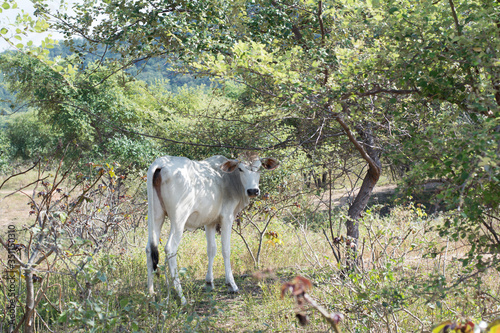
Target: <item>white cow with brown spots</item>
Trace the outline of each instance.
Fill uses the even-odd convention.
[[[170,220],[170,233],[165,248],[170,272],[182,304],[186,303],[178,277],[176,256],[182,236],[184,230],[193,230],[205,226],[207,243],[208,269],[206,280],[207,285],[213,287],[213,262],[216,252],[215,232],[218,224],[221,228],[221,237],[222,251],[225,268],[225,278],[230,292],[237,293],[238,289],[233,276],[230,263],[230,238],[233,222],[238,213],[249,204],[250,199],[259,195],[260,168],[271,170],[277,168],[279,164],[275,158],[261,158],[254,157],[247,161],[232,160],[221,156],[214,156],[202,161],[195,161],[182,157],[166,156],[156,159],[149,169],[147,176],[148,208],[148,229],[149,235],[147,247],[148,290],[150,294],[154,294],[153,273],[157,268],[159,260],[158,246],[161,228],[167,215]]]

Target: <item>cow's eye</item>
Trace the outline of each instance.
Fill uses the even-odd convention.
[[[244,171],[242,169],[238,167],[238,169],[241,173],[242,172]]]

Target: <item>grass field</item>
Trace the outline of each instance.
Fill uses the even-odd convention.
[[[342,275],[343,261],[338,263],[322,231],[323,225],[330,236],[327,217],[320,199],[305,195],[293,210],[284,210],[271,221],[268,228],[276,237],[264,237],[259,267],[256,267],[248,248],[256,253],[260,238],[256,228],[247,223],[239,235],[233,231],[231,253],[233,272],[240,290],[239,294],[229,294],[224,283],[224,270],[220,248],[220,237],[216,236],[219,250],[214,262],[215,290],[204,290],[207,260],[204,231],[185,232],[178,255],[179,270],[188,305],[181,307],[174,292],[169,292],[165,278],[165,265],[160,266],[161,276],[155,278],[156,298],[146,294],[146,264],[144,248],[148,237],[144,219],[134,228],[123,228],[119,238],[102,237],[100,252],[84,241],[77,246],[67,240],[61,240],[60,252],[38,268],[41,281],[34,285],[40,300],[36,310],[35,324],[39,332],[321,332],[332,330],[330,326],[312,307],[304,307],[310,323],[303,328],[296,317],[297,305],[292,297],[281,298],[281,285],[299,275],[312,281],[311,296],[330,312],[341,313],[344,317],[340,324],[342,332],[428,332],[433,325],[446,320],[490,321],[500,314],[500,275],[492,269],[466,279],[460,259],[467,250],[466,244],[441,238],[431,227],[442,223],[445,213],[428,216],[419,205],[409,202],[395,206],[388,215],[380,216],[377,207],[368,210],[360,223],[359,264],[348,276]],[[6,223],[18,226],[18,242],[29,244],[29,230],[20,230],[31,221],[25,194],[6,197],[1,203],[3,236]],[[345,204],[333,212],[333,231],[336,236],[343,233],[342,222],[345,217]],[[18,279],[17,320],[23,315],[24,281]],[[344,260],[348,247],[344,241],[334,245]],[[30,183],[29,176],[11,187],[2,189],[8,191]],[[2,329],[7,328],[4,310],[0,317]],[[6,298],[1,297],[0,308],[7,308]],[[6,267],[6,252],[2,250],[2,266]],[[166,240],[168,227],[164,226],[162,239]],[[266,222],[264,218],[256,221],[258,226]],[[6,282],[2,280],[3,291],[6,295]],[[161,250],[160,263],[166,258]]]

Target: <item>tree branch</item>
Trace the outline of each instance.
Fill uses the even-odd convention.
[[[19,264],[19,265],[25,268],[26,268],[28,267],[29,266],[22,262],[21,258],[19,258],[16,254],[11,251],[9,247],[5,242],[1,236],[0,237],[0,244],[6,249],[10,256],[11,255]]]
[[[368,154],[359,141],[357,141],[352,132],[348,126],[339,114],[335,114],[334,118],[340,125],[344,130],[349,139],[349,140],[355,147],[359,152],[364,160],[369,164],[370,169],[378,171],[380,174],[380,168],[377,164]]]
[[[157,139],[175,144],[180,144],[192,146],[196,147],[219,148],[227,148],[241,150],[255,150],[259,151],[270,150],[276,149],[284,146],[293,140],[289,138],[283,141],[270,146],[264,147],[249,147],[237,146],[221,144],[209,144],[189,142],[170,139],[158,136],[134,131],[116,127],[108,121],[84,108],[74,104],[62,101],[58,102],[78,109],[90,115],[99,119],[99,120],[109,124],[114,129],[121,132],[150,138]]]
[[[455,7],[453,1],[454,0],[449,0],[449,2],[451,10],[455,25],[455,27],[457,31],[458,36],[461,36],[462,34],[461,29],[456,12]]]
[[[379,94],[381,93],[397,95],[405,95],[417,93],[421,92],[417,89],[405,89],[401,90],[397,89],[385,89],[375,84],[375,88],[371,90],[361,93],[360,92],[356,93],[347,93],[342,95],[341,97],[341,101],[345,101],[347,100],[353,95],[360,97],[365,97]]]

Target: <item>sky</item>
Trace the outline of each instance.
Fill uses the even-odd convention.
[[[16,16],[23,11],[32,15],[34,11],[33,5],[30,0],[16,0],[17,4],[17,9],[8,9],[6,10],[2,8],[2,13],[0,13],[0,28],[6,27],[10,30],[15,29],[12,25],[15,21]],[[51,33],[53,39],[62,39],[62,34],[52,31],[45,33],[31,33],[27,36],[23,38],[22,42],[25,44],[30,40],[32,40],[34,45],[39,46],[44,39]],[[11,49],[14,49],[2,38],[0,38],[0,52]],[[60,0],[47,0],[47,1],[52,9],[57,9],[60,3]],[[13,43],[20,42],[16,39],[12,39]],[[12,37],[12,35],[10,32],[5,36]]]

